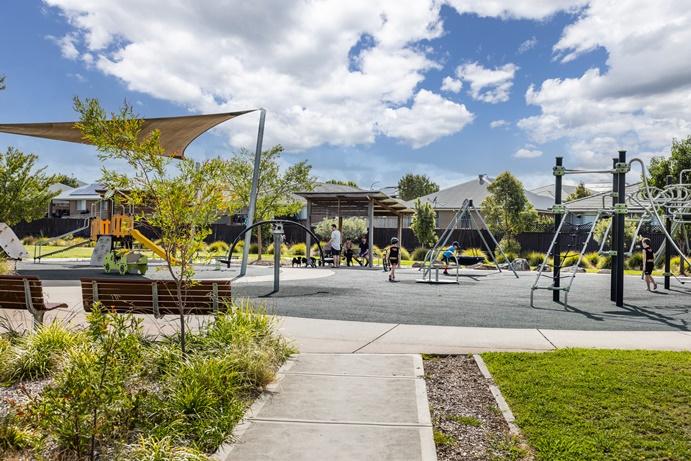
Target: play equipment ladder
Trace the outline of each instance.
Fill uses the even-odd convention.
[[[567,278],[569,282],[564,286],[555,286],[553,275],[544,272],[548,265],[549,255],[553,253],[556,242],[569,215],[569,211],[565,209],[561,220],[548,249],[545,255],[543,262],[539,267],[535,281],[531,287],[530,300],[531,307],[534,307],[534,294],[536,290],[564,291],[565,295],[564,303],[568,306],[568,294],[569,292],[589,243],[593,237],[595,228],[599,220],[607,214],[606,210],[599,210],[595,218],[590,227],[587,238],[585,240],[578,255],[578,259],[573,266],[573,272],[567,276],[559,275],[560,280]],[[561,270],[561,263],[569,257],[568,250],[567,253],[562,259],[561,254],[553,255],[554,262]],[[540,286],[540,282],[543,277],[552,280],[551,284],[546,286]]]

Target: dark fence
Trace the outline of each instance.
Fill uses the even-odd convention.
[[[80,219],[43,218],[29,223],[20,223],[12,227],[19,238],[31,236],[55,237],[74,230],[82,226],[84,221]],[[517,239],[523,252],[531,251],[546,252],[552,240],[554,233],[550,231],[542,232],[526,232],[518,235]],[[219,223],[211,225],[211,234],[206,238],[207,242],[220,241],[230,242],[243,231],[244,226],[235,224],[223,224]],[[476,231],[466,230],[455,230],[452,234],[451,241],[456,240],[465,248],[483,248],[483,242]],[[390,243],[391,238],[397,236],[397,230],[393,228],[374,228],[374,244],[380,247],[384,247]],[[580,249],[587,236],[587,232],[578,232],[573,234],[565,233],[562,239],[562,248]],[[297,225],[284,224],[285,239],[287,243],[305,242],[306,232]],[[651,238],[652,248],[657,249],[664,242],[665,236],[658,228],[642,229],[641,235]],[[421,245],[410,228],[403,228],[402,233],[402,245],[411,250]],[[147,237],[153,239],[159,238],[158,231],[147,226],[142,226],[138,229]],[[495,246],[488,231],[481,232],[491,249]],[[592,241],[588,245],[587,251],[596,251],[599,247],[598,242]],[[89,230],[85,229],[75,235],[86,237],[89,235]],[[443,230],[439,229],[436,233],[441,234]]]

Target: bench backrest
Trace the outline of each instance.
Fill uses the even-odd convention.
[[[113,278],[81,278],[83,304],[85,311],[90,312],[96,301],[100,302],[104,309],[125,312],[160,315],[179,314],[177,299],[177,289],[174,281],[162,280],[133,280]],[[217,280],[219,281],[197,281],[193,284],[183,288],[183,298],[185,303],[184,314],[208,314],[220,309],[225,309],[225,304],[230,302],[231,296],[230,281]]]
[[[45,310],[45,303],[43,294],[41,281],[36,276],[10,275],[0,275],[0,308],[5,309],[29,309],[29,301],[35,310]]]

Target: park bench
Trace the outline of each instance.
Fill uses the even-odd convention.
[[[177,290],[175,282],[171,280],[152,280],[109,278],[81,278],[81,286],[84,310],[90,312],[96,302],[100,303],[103,309],[122,313],[145,314],[150,314],[160,319],[165,315],[176,315],[180,314],[177,302]],[[230,281],[217,281],[205,280],[183,287],[183,298],[185,302],[184,315],[208,315],[225,308],[231,299]]]
[[[45,312],[60,308],[65,308],[69,306],[64,303],[49,303],[45,301],[43,294],[42,281],[35,276],[13,275],[0,275],[0,309],[16,309],[27,310],[32,314],[34,321],[34,326],[42,324]]]

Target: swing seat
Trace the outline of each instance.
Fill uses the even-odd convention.
[[[458,264],[461,266],[469,266],[477,264],[483,262],[485,258],[484,257],[476,256],[459,256],[458,258],[457,256]]]

